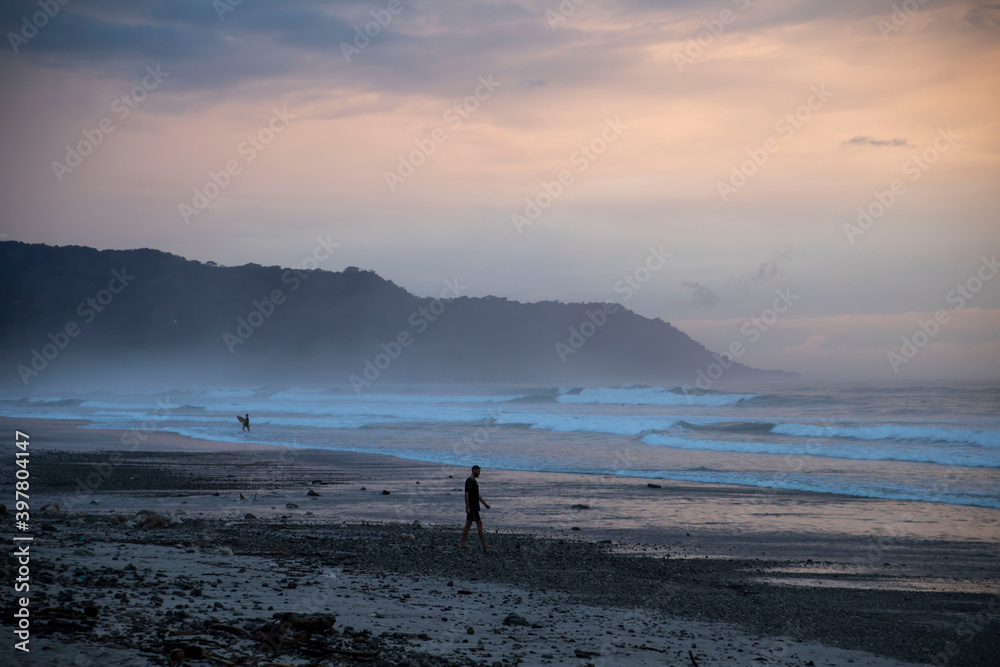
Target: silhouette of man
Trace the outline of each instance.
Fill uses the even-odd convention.
[[[247,413],[245,417],[242,421],[243,425],[243,429],[242,430],[249,432],[250,430],[249,414]]]
[[[467,518],[461,537],[460,548],[470,549],[466,544],[466,540],[473,521],[476,523],[479,536],[484,550],[491,549],[492,545],[487,544],[484,534],[483,527],[479,512],[480,502],[486,509],[490,509],[490,505],[481,497],[477,480],[482,469],[477,465],[472,467],[470,476],[465,483],[465,503]]]

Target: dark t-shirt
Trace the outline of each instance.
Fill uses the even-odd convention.
[[[479,510],[479,486],[477,481],[474,478],[470,477],[466,479],[465,486],[465,491],[468,495],[468,502],[469,510],[474,513]]]

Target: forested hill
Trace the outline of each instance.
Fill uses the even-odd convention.
[[[195,383],[266,382],[341,384],[364,381],[395,382],[694,383],[698,373],[718,360],[703,346],[661,319],[649,319],[612,304],[543,302],[522,303],[497,297],[467,297],[461,284],[442,284],[442,295],[418,297],[373,272],[351,267],[343,271],[301,270],[251,264],[228,268],[149,249],[99,251],[93,248],[1,242],[0,273],[4,287],[0,309],[0,337],[3,360],[1,384],[21,387],[66,378],[136,378],[153,385],[162,381]],[[757,371],[735,363],[725,370],[725,379],[777,378],[787,374]]]

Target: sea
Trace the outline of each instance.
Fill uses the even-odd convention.
[[[219,442],[222,449],[245,443],[380,454],[445,465],[672,480],[807,491],[863,497],[1000,508],[1000,383],[824,385],[802,384],[736,385],[705,391],[685,386],[613,386],[387,385],[379,392],[358,394],[346,388],[274,386],[173,388],[158,390],[87,390],[0,394],[0,416],[89,421],[88,428],[122,429],[122,444],[138,451],[153,430]],[[250,432],[243,431],[236,416],[250,414]]]

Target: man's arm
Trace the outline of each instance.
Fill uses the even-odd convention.
[[[479,502],[488,509],[491,509],[490,504],[489,506],[480,494],[479,498]]]

